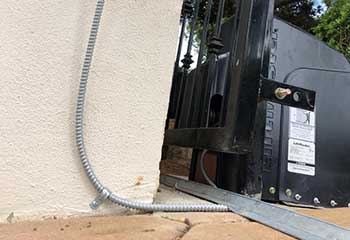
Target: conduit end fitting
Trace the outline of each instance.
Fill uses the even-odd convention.
[[[111,191],[106,188],[104,188],[99,194],[90,204],[90,208],[94,210],[97,210],[104,201],[104,200],[108,199],[111,194]]]

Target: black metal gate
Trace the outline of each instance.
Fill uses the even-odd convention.
[[[234,181],[243,183],[235,191],[243,192],[250,195],[262,193],[262,162],[264,145],[266,110],[266,100],[281,104],[309,110],[314,110],[315,92],[268,79],[269,73],[272,38],[272,27],[274,4],[274,0],[238,0],[234,3],[229,3],[224,0],[198,0],[194,1],[185,0],[182,8],[180,39],[174,69],[173,79],[164,144],[194,148],[193,165],[199,157],[201,151],[205,149],[216,152],[220,158],[223,154],[236,154],[239,164],[232,161],[221,161],[219,168],[223,170],[228,169],[239,169]],[[194,62],[192,54],[194,44],[199,45],[196,68],[191,69]],[[181,60],[181,53],[185,44],[185,35],[188,35],[187,47],[186,52]],[[199,15],[200,9],[205,9],[205,15]]]

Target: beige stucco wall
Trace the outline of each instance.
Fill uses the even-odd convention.
[[[74,141],[74,120],[75,102],[83,57],[96,0],[7,0],[0,3],[0,197],[0,222],[5,222],[8,215],[13,212],[16,220],[46,216],[64,216],[78,214],[121,213],[122,209],[106,203],[97,213],[89,209],[89,203],[95,196],[95,191],[87,179],[80,164]],[[86,123],[86,144],[89,156],[98,176],[113,191],[125,197],[151,202],[158,186],[159,166],[164,125],[170,88],[173,63],[175,56],[181,0],[158,1],[142,0],[123,1],[107,0],[88,88]],[[143,179],[140,185],[135,184],[138,180]]]

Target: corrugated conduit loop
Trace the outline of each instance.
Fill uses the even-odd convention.
[[[228,211],[227,206],[212,204],[155,204],[136,201],[131,201],[117,196],[110,191],[99,181],[92,168],[87,155],[84,144],[83,122],[85,97],[89,73],[96,41],[105,1],[103,0],[98,0],[92,25],[86,53],[84,60],[78,95],[76,113],[76,141],[82,164],[87,175],[99,194],[105,199],[107,199],[116,204],[127,208],[151,212],[161,211],[170,212],[221,212]]]

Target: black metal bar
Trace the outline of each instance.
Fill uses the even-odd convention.
[[[215,30],[214,35],[215,33],[216,37],[220,37],[221,31],[221,26],[224,13],[225,4],[225,0],[220,0],[219,2],[218,13],[218,17],[216,19]]]
[[[180,86],[179,97],[177,103],[176,116],[175,114],[176,122],[176,127],[180,126],[178,121],[181,113],[183,100],[185,88],[187,80],[189,70],[193,62],[191,53],[193,42],[195,26],[195,22],[197,18],[199,8],[199,4],[196,4],[195,16],[191,16],[191,27],[187,50],[186,54],[184,55],[184,59],[180,61],[183,63],[183,68],[182,66],[183,72]],[[192,7],[193,5],[193,0],[192,2]],[[198,3],[199,0],[196,2]]]
[[[191,16],[193,12],[193,9],[191,0],[184,0],[182,8],[181,16],[180,20],[182,25],[181,27],[178,46],[177,51],[176,59],[174,64],[174,68],[172,82],[170,97],[168,111],[167,120],[175,118],[180,89],[181,83],[181,76],[182,76],[179,64],[180,64],[181,52],[182,52],[183,42],[185,34],[185,30],[187,25],[188,20]]]
[[[197,17],[198,19],[199,8],[201,0],[194,0],[195,4],[194,16],[192,18],[191,23],[191,27],[189,39],[188,43],[187,52],[186,54],[191,54],[192,48],[193,46],[194,36],[196,25]]]
[[[203,28],[201,38],[197,63],[197,68],[196,66],[197,70],[202,63],[205,49],[205,47],[207,40],[207,36],[209,24],[209,21],[211,16],[212,2],[214,0],[208,0],[207,4],[207,8],[205,14],[205,16],[203,24]]]
[[[298,239],[305,240],[341,240],[350,239],[350,232],[349,230],[334,224],[322,221],[318,219],[304,215],[282,207],[264,202],[235,193],[227,191],[191,181],[187,181],[179,178],[169,176],[161,175],[160,182],[168,187],[172,187],[178,190],[209,201],[225,205],[233,212],[242,216],[270,227],[287,234]]]
[[[215,77],[216,65],[216,59],[218,54],[220,50],[223,46],[220,37],[221,27],[221,23],[223,16],[224,10],[225,0],[220,0],[217,15],[214,33],[208,45],[209,61],[209,66],[208,75],[204,84],[204,89],[203,96],[200,98],[204,100],[200,104],[200,108],[204,110],[200,116],[201,127],[208,127],[209,110],[210,96],[212,89],[213,82]]]
[[[212,0],[208,0],[207,3],[207,7],[205,13],[201,39],[198,53],[197,66],[194,73],[191,92],[187,93],[190,95],[189,105],[187,108],[187,112],[184,120],[187,124],[186,128],[187,127],[191,127],[193,124],[193,119],[199,118],[198,117],[199,109],[197,103],[198,105],[198,98],[194,98],[194,96],[198,96],[199,92],[200,94],[201,87],[200,83],[198,81],[198,72],[200,71],[200,67],[203,61],[203,58],[205,50],[205,46],[207,41],[207,37],[211,12],[213,2]]]
[[[198,72],[202,63],[206,44],[207,40],[207,35],[208,29],[210,25],[209,23],[211,14],[212,4],[212,0],[208,0],[205,15],[202,32],[200,43],[199,51],[197,61],[197,65],[192,79],[190,79],[188,83],[188,87],[185,92],[187,98],[185,102],[189,103],[189,105],[184,107],[180,120],[179,127],[186,127],[188,128],[192,126],[193,120],[197,118],[199,111],[198,102],[198,98],[194,98],[194,96],[197,96],[200,91],[201,87],[197,80]]]
[[[175,63],[175,67],[177,71],[179,67],[181,54],[183,42],[185,30],[186,25],[187,21],[187,17],[185,16],[184,15],[181,19],[182,23],[180,34],[178,47],[177,52],[176,60]]]
[[[269,38],[267,34],[267,25],[268,19],[273,17],[269,11],[270,5],[274,0],[246,0],[240,2],[240,11],[238,33],[234,48],[236,53],[231,56],[230,65],[232,68],[229,74],[230,85],[228,91],[227,101],[226,126],[229,129],[233,129],[234,134],[233,145],[251,145],[254,137],[253,132],[258,101],[257,101],[260,85],[259,79],[262,71],[263,59],[266,41]],[[250,152],[251,149],[245,149]]]
[[[177,99],[179,88],[179,67],[181,52],[183,43],[184,33],[186,25],[186,17],[182,17],[181,20],[182,23],[178,47],[176,59],[174,64],[174,68],[173,73],[171,90],[170,95],[169,105],[167,119],[171,119],[175,118],[176,108]]]
[[[263,172],[262,161],[264,153],[265,128],[266,126],[266,112],[267,106],[266,101],[262,101],[258,103],[255,118],[254,131],[253,129],[254,138],[252,141],[252,150],[247,155],[245,161],[246,161],[245,172],[245,181],[244,192],[248,195],[252,195],[259,196],[261,199],[261,194],[263,190],[263,184],[262,180]],[[269,36],[265,41],[261,71],[262,76],[266,75],[267,77],[269,71],[269,67],[271,50],[271,38],[273,25],[274,2],[270,0],[270,4],[268,7],[268,15],[266,23],[266,32],[265,36]]]
[[[198,127],[199,126],[201,110],[202,94],[202,87],[203,89],[202,82],[197,77],[199,69],[202,63],[204,54],[204,51],[207,50],[205,47],[207,43],[207,39],[208,29],[210,25],[210,20],[213,2],[213,0],[208,0],[206,14],[205,12],[205,17],[203,25],[203,29],[199,51],[198,59],[197,64],[195,80],[195,85],[193,93],[194,96],[198,96],[196,98],[192,98],[191,107],[190,106],[191,111],[191,115],[189,120],[189,124],[191,127],[194,126]],[[210,52],[206,51],[208,57],[209,53]]]
[[[189,70],[193,62],[191,53],[192,51],[193,44],[195,31],[199,10],[201,0],[195,0],[195,6],[194,15],[191,22],[191,27],[188,44],[187,51],[185,57],[183,61],[184,65],[184,72],[182,78],[182,88],[180,94],[180,101],[178,106],[179,110],[177,113],[176,124],[177,127],[186,127],[189,120],[190,111],[190,107],[183,104],[183,102],[188,103],[192,102],[192,97],[194,86],[194,79],[191,81],[189,81],[188,76]],[[181,117],[178,116],[181,114]]]

